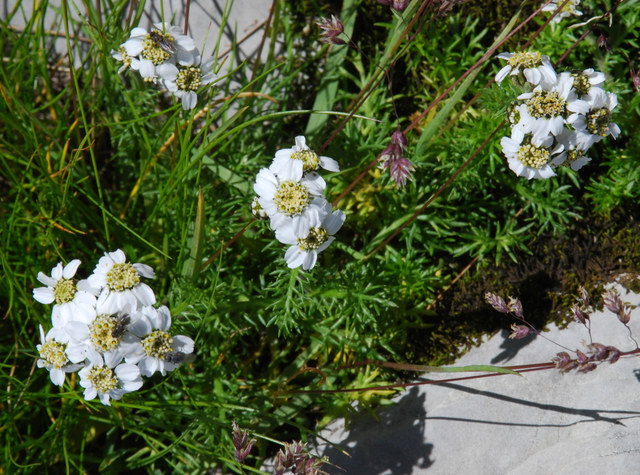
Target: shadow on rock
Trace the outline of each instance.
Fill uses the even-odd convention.
[[[534,341],[537,335],[532,332],[525,337],[519,340],[511,339],[509,338],[510,330],[502,329],[501,334],[504,340],[500,346],[503,350],[503,351],[491,359],[491,364],[496,364],[510,360],[515,357],[520,350]]]
[[[348,436],[336,444],[352,456],[347,456],[333,446],[327,446],[324,453],[336,467],[327,464],[322,468],[331,474],[381,474],[406,475],[411,474],[414,469],[426,468],[433,464],[431,457],[433,445],[424,441],[426,419],[425,402],[426,393],[419,394],[418,388],[413,387],[394,406],[376,409],[377,421],[368,413],[354,415],[351,419],[348,429]]]

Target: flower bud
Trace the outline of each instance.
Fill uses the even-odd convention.
[[[524,338],[529,334],[530,330],[530,328],[524,325],[516,325],[515,323],[511,325],[512,332],[509,336],[510,339],[514,339],[519,340]]]
[[[602,295],[603,301],[606,308],[613,313],[619,314],[623,308],[623,304],[618,295],[614,290],[606,290]]]
[[[506,303],[503,298],[491,292],[487,292],[485,295],[485,301],[490,305],[497,311],[501,313],[508,313],[509,309]]]
[[[510,311],[519,318],[523,318],[523,311],[522,304],[519,299],[513,297],[509,297],[508,307],[509,311]]]
[[[574,305],[571,309],[572,312],[576,321],[577,321],[582,324],[585,324],[587,319],[589,318],[588,315],[585,315],[580,308],[576,305]]]
[[[596,363],[591,362],[586,364],[580,365],[578,369],[578,373],[585,373],[590,372],[596,369],[597,367]]]
[[[337,45],[341,44],[345,44],[345,41],[337,37],[344,32],[344,28],[342,22],[336,17],[332,14],[331,19],[323,18],[315,24],[322,30],[320,34],[320,41],[324,43]]]
[[[581,286],[579,286],[578,290],[580,295],[579,299],[585,307],[589,305],[589,295],[585,287]]]

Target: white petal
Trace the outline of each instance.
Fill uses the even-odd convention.
[[[308,148],[306,145],[306,140],[304,136],[296,136],[295,139],[295,144],[300,150],[304,150]]]
[[[51,304],[55,299],[54,293],[52,289],[48,287],[42,287],[33,289],[33,295],[34,299],[40,303],[45,304]]]
[[[52,368],[50,372],[50,378],[53,384],[59,386],[63,386],[65,379],[65,372],[61,369]]]
[[[324,156],[320,156],[319,159],[321,167],[326,170],[334,172],[338,172],[340,171],[338,162],[335,160],[329,157]]]
[[[51,271],[51,277],[57,281],[61,279],[63,274],[63,270],[62,263],[58,263]]]
[[[506,76],[510,73],[511,69],[512,69],[510,65],[506,65],[498,72],[495,78],[495,81],[499,84],[503,81]],[[500,55],[497,56],[500,57]]]
[[[308,252],[304,259],[302,266],[303,270],[308,270],[312,269],[315,265],[317,260],[317,252],[311,251],[313,252]]]
[[[140,303],[144,306],[154,305],[156,301],[155,295],[152,289],[145,283],[141,283],[130,289]]]
[[[115,368],[114,371],[119,380],[126,381],[132,381],[140,377],[140,372],[139,367],[133,364],[122,363]]]
[[[194,350],[194,341],[187,336],[181,335],[177,335],[173,337],[172,349],[175,351],[179,351],[186,354],[191,354]]]
[[[329,235],[334,235],[342,226],[346,218],[345,214],[340,210],[336,210],[323,221],[323,226],[327,231]]]
[[[62,275],[65,279],[71,279],[75,274],[78,268],[81,263],[81,261],[77,259],[75,259],[71,261],[64,267]]]

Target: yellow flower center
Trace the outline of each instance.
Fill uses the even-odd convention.
[[[90,370],[88,378],[99,393],[103,393],[118,388],[118,380],[113,371],[113,370],[107,367],[94,367]]]
[[[171,51],[174,47],[174,38],[170,35],[164,34],[156,30],[154,30],[147,35],[143,41],[143,49],[140,55],[144,58],[152,61],[155,66],[163,63],[171,57]]]
[[[328,238],[328,233],[324,228],[320,227],[312,227],[306,237],[302,239],[298,239],[298,243],[301,248],[306,251],[314,250],[319,248]]]
[[[53,290],[55,299],[57,304],[61,304],[66,303],[72,301],[76,292],[76,288],[75,284],[73,280],[61,278],[56,284]]]
[[[291,158],[295,160],[302,160],[303,164],[303,171],[316,170],[319,168],[319,160],[317,154],[311,150],[307,149],[308,150],[297,151],[292,154]]]
[[[586,117],[587,121],[587,128],[591,134],[605,136],[609,132],[610,114],[610,110],[605,107],[598,109],[592,110],[588,113]]]
[[[523,67],[521,68],[529,69],[538,67],[542,64],[541,55],[539,52],[518,52],[511,56],[508,61],[512,68]]]
[[[40,357],[47,362],[47,365],[50,365],[57,369],[62,368],[68,361],[65,351],[67,345],[53,340],[51,340],[44,343],[39,351]]]
[[[174,339],[165,331],[161,330],[155,330],[145,337],[141,342],[144,353],[148,356],[164,359],[165,354],[172,351],[171,345]]]
[[[89,326],[89,338],[94,347],[102,352],[113,350],[119,345],[119,338],[114,338],[112,333],[118,319],[116,317],[108,315],[99,315]]]
[[[307,188],[299,182],[293,181],[284,181],[279,185],[274,197],[274,202],[278,210],[285,215],[290,216],[301,214],[308,205],[311,200],[311,196]]]
[[[531,168],[538,169],[546,165],[549,160],[549,151],[543,147],[537,147],[529,143],[521,145],[517,153],[517,160],[526,166]]]
[[[202,72],[200,68],[195,66],[189,66],[187,67],[180,68],[176,81],[177,85],[180,90],[189,91],[197,91],[201,84]]]
[[[537,91],[527,102],[527,108],[531,116],[537,119],[542,118],[551,118],[566,115],[566,108],[567,102],[560,98],[558,92],[542,91]]]
[[[581,97],[586,96],[589,92],[591,85],[588,76],[581,73],[575,73],[570,75],[574,78],[573,88],[578,96]]]
[[[129,263],[115,263],[106,276],[106,283],[110,290],[119,292],[130,289],[139,284],[140,280],[140,276],[133,266]]]

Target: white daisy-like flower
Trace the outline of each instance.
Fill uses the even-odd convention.
[[[252,201],[251,205],[251,209],[252,213],[256,219],[264,219],[268,218],[268,216],[264,209],[261,206],[258,200],[258,196],[255,196]]]
[[[508,160],[509,168],[517,174],[515,175],[526,177],[527,179],[538,178],[545,179],[554,176],[555,174],[550,164],[552,160],[561,160],[560,156],[556,157],[554,156],[563,153],[563,146],[559,144],[554,147],[554,137],[550,135],[542,137],[529,134],[525,134],[521,129],[513,128],[511,137],[503,137],[501,141],[503,152]]]
[[[181,364],[182,360],[176,355],[192,355],[194,348],[194,341],[189,337],[182,335],[172,336],[169,331],[171,326],[171,317],[169,309],[164,305],[159,308],[146,307],[140,312],[140,316],[130,327],[130,331],[141,339],[134,346],[133,352],[126,357],[127,362],[138,366],[142,375],[146,377],[151,376],[157,371],[164,376],[167,371],[171,372]]]
[[[550,62],[549,57],[536,51],[532,52],[523,51],[514,53],[500,53],[495,57],[508,60],[508,64],[501,69],[496,76],[495,80],[499,84],[509,75],[515,75],[522,73],[527,81],[533,85],[546,84],[553,84],[556,80],[556,73]]]
[[[611,122],[611,114],[613,110],[617,105],[617,95],[607,92],[599,88],[594,88],[590,91],[588,100],[577,100],[567,108],[574,113],[569,116],[568,121],[576,129],[576,142],[578,147],[583,150],[587,150],[595,143],[600,141],[604,136],[611,135],[615,140],[620,133],[620,129],[618,125]]]
[[[115,50],[111,50],[111,56],[118,61],[123,63],[119,69],[117,74],[120,74],[130,68],[134,70],[139,70],[139,60],[128,55],[125,48],[121,45],[117,51]]]
[[[122,363],[113,368],[106,365],[91,365],[86,367],[79,371],[80,380],[80,384],[84,389],[84,396],[85,400],[91,400],[98,396],[101,402],[105,405],[110,405],[110,399],[119,400],[124,394],[135,391],[143,385],[141,374],[139,368],[135,365],[126,363]]]
[[[156,77],[156,67],[167,62],[175,62],[179,64],[193,64],[195,55],[195,44],[192,38],[182,34],[179,27],[161,23],[156,23],[151,31],[147,32],[145,28],[137,27],[132,30],[129,38],[122,46],[129,57],[139,57],[139,71],[142,77],[149,80]]]
[[[100,314],[89,324],[73,321],[68,323],[65,329],[70,338],[67,350],[69,360],[76,363],[88,360],[93,366],[102,366],[103,363],[112,368],[122,361],[132,350],[137,339],[128,331],[128,327],[135,321],[135,313],[123,313],[119,315],[112,315]]]
[[[193,64],[181,64],[175,65],[171,63],[164,63],[157,67],[157,73],[163,80],[164,85],[173,95],[181,100],[183,110],[192,110],[197,104],[197,91],[202,87],[214,82],[215,78],[213,71],[213,66],[216,59],[212,57],[203,63],[196,49],[196,54]]]
[[[92,287],[101,289],[97,303],[97,307],[101,313],[112,315],[124,311],[144,306],[153,305],[156,301],[154,292],[148,285],[141,281],[141,277],[150,278],[156,277],[151,266],[139,263],[133,264],[126,262],[126,257],[123,251],[119,249],[114,252],[107,252],[99,261],[93,273],[87,280]]]
[[[580,0],[569,0],[562,8],[562,9],[551,21],[558,24],[561,20],[570,16],[581,16],[582,12],[576,9],[580,4]],[[550,12],[555,12],[558,8],[558,7],[564,3],[564,0],[554,0],[543,7],[541,11]]]
[[[276,152],[275,157],[269,169],[276,175],[285,174],[296,180],[300,180],[304,173],[317,171],[321,168],[334,172],[339,172],[339,166],[337,161],[329,157],[323,156],[319,156],[306,145],[306,140],[304,136],[297,136],[295,139],[295,144],[292,148],[279,150]]]
[[[54,327],[45,335],[42,325],[39,325],[39,329],[41,341],[36,347],[40,357],[36,363],[39,368],[46,368],[49,372],[52,383],[58,386],[62,386],[64,384],[66,373],[74,372],[83,367],[79,364],[72,364],[66,354],[68,337],[62,329]]]
[[[331,204],[325,202],[319,213],[315,214],[311,220],[309,230],[305,233],[297,232],[291,224],[282,226],[276,230],[276,238],[282,243],[292,245],[285,253],[285,259],[289,268],[295,268],[301,266],[303,270],[310,270],[315,266],[318,254],[326,249],[335,239],[334,235],[341,227],[345,220],[345,216],[343,212],[339,210],[331,212]]]
[[[37,279],[46,286],[33,289],[34,299],[43,304],[50,304],[55,302],[52,312],[52,322],[54,326],[62,328],[69,320],[76,320],[88,322],[96,316],[96,299],[97,289],[92,288],[88,281],[82,280],[76,283],[73,278],[81,262],[80,260],[74,259],[64,266],[59,262],[51,271],[51,277],[39,271]]]
[[[570,73],[574,79],[573,84],[573,91],[579,99],[587,98],[592,88],[596,88],[601,89],[601,85],[605,82],[605,77],[604,73],[596,71],[592,68],[589,68],[579,72]]]
[[[299,180],[295,179],[295,175],[289,174],[285,169],[277,176],[269,169],[263,168],[257,175],[254,190],[258,196],[258,202],[269,217],[271,228],[275,230],[289,221],[299,233],[306,233],[310,226],[309,221],[325,200],[323,194],[326,183],[317,173],[309,173]]]
[[[543,138],[550,134],[556,136],[560,134],[564,128],[568,106],[577,100],[571,94],[573,78],[569,73],[561,73],[557,78],[556,83],[548,89],[538,86],[530,93],[521,94],[518,99],[526,101],[518,107],[520,120],[515,127],[520,128],[525,132],[530,132],[539,137]]]
[[[551,162],[551,166],[555,167],[560,166],[569,166],[572,170],[577,171],[592,160],[586,155],[586,151],[577,146],[577,136],[575,132],[565,129],[557,138],[558,143],[562,145],[565,152],[556,156]]]

